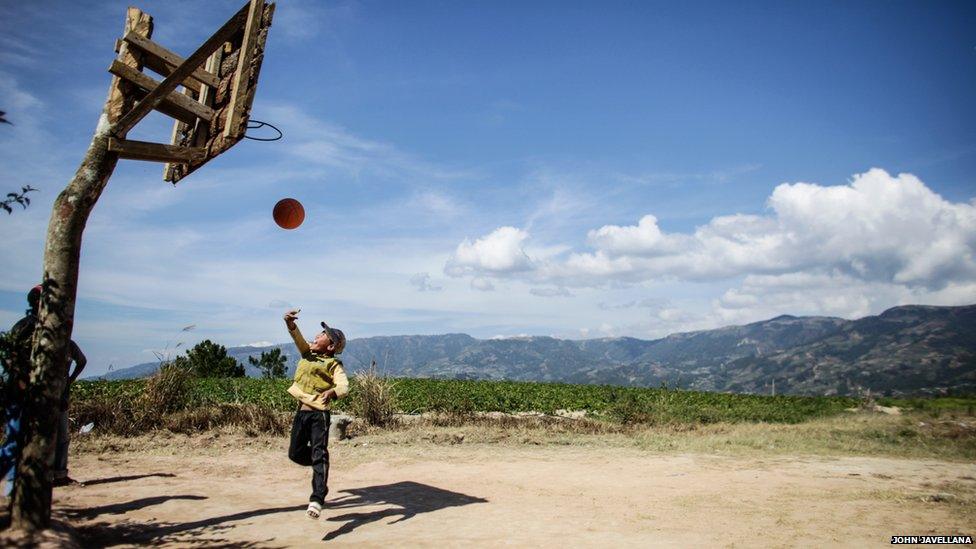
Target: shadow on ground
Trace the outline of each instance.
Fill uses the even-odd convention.
[[[102,522],[79,526],[77,530],[86,547],[102,547],[123,544],[145,544],[178,543],[183,546],[225,547],[230,548],[273,547],[273,539],[251,542],[233,542],[221,537],[221,533],[234,527],[231,523],[265,515],[297,511],[305,509],[305,505],[258,509],[181,523],[159,522],[148,523],[125,521],[112,523]],[[66,515],[73,518],[88,518],[107,513],[118,513],[163,503],[171,499],[207,499],[203,496],[161,496],[147,498],[90,509],[69,509],[65,511]]]
[[[102,515],[111,514],[124,514],[128,512],[163,503],[170,500],[201,500],[208,499],[204,496],[194,495],[165,495],[144,498],[120,503],[116,503],[97,507],[81,508],[69,508],[64,510],[65,515],[74,520],[79,520],[92,519]]]
[[[172,473],[150,473],[148,474],[132,475],[103,478],[80,482],[80,485],[85,486],[91,486],[110,483],[123,482],[145,478],[156,477],[169,478],[176,477],[176,475]]]
[[[348,513],[328,518],[329,521],[346,523],[335,530],[326,534],[323,540],[330,540],[342,535],[347,534],[359,527],[372,522],[397,517],[388,524],[393,524],[407,520],[419,514],[477,503],[487,503],[488,500],[414,482],[406,481],[392,484],[345,490],[341,491],[347,495],[329,502],[325,508],[329,511],[356,507],[375,506],[392,506],[392,507],[370,512]]]

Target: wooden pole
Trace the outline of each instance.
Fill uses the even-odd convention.
[[[82,235],[89,215],[113,172],[119,155],[108,150],[108,141],[114,126],[124,113],[131,111],[134,102],[131,84],[115,77],[92,141],[74,177],[55,200],[48,228],[44,253],[43,286],[38,322],[33,341],[32,363],[23,420],[24,447],[18,467],[12,502],[11,527],[31,533],[47,528],[50,523],[52,495],[52,480],[51,476],[58,423],[60,419],[60,400],[67,381],[68,351],[72,330],[78,279]],[[136,8],[129,7],[123,34],[132,31],[148,39],[152,32],[152,18]],[[123,42],[119,47],[118,60],[125,64],[141,70],[141,54]]]

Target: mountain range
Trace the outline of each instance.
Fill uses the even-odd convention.
[[[373,360],[382,374],[397,377],[468,379],[494,379],[636,386],[660,386],[720,392],[835,395],[859,395],[867,391],[884,395],[921,395],[976,393],[976,305],[949,307],[907,305],[896,307],[877,315],[854,320],[830,317],[798,317],[786,315],[745,325],[669,335],[661,339],[647,340],[626,337],[580,340],[566,340],[541,336],[480,340],[465,334],[387,336],[351,339],[341,357],[351,375],[366,369]],[[229,347],[228,354],[244,364],[248,376],[260,374],[246,359],[278,346],[288,358],[288,376],[292,374],[299,356],[291,343],[264,347]],[[159,363],[146,363],[108,373],[106,380],[151,376]]]

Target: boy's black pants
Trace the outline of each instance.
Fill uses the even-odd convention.
[[[313,470],[312,485],[312,493],[309,499],[322,505],[328,492],[329,454],[327,449],[330,420],[330,411],[298,410],[293,420],[289,452],[289,458],[295,463],[305,466],[311,466]]]

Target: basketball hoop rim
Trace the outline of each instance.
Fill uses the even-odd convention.
[[[275,126],[269,123],[257,120],[251,119],[247,121],[246,130],[257,129],[267,126],[276,131],[278,135],[272,138],[262,138],[249,136],[245,133],[242,138],[258,141],[266,142],[279,140],[283,138],[283,132]]]

